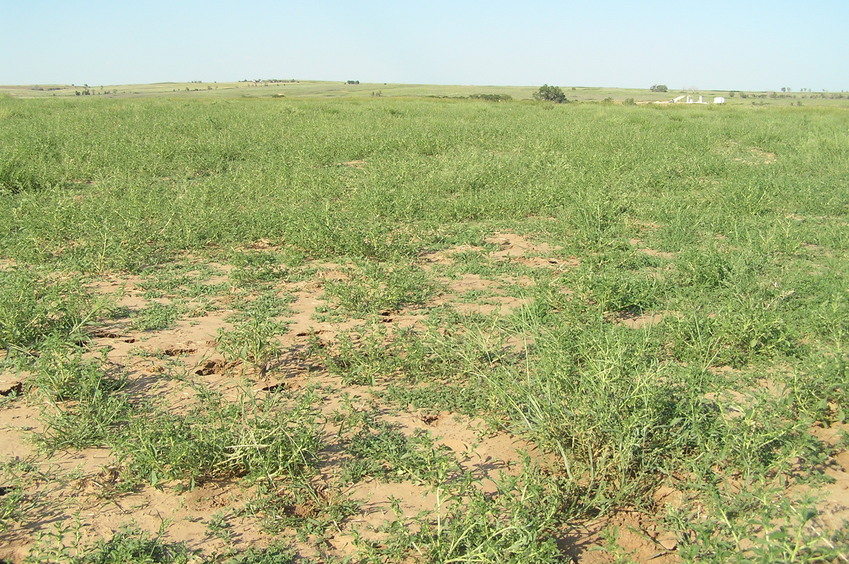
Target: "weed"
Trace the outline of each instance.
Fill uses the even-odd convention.
[[[232,540],[232,526],[227,520],[227,515],[221,511],[218,511],[210,517],[206,523],[208,536],[220,539],[229,544]]]
[[[265,283],[288,279],[289,271],[287,267],[281,263],[279,257],[273,253],[255,251],[238,253],[233,258],[234,269],[230,272],[230,278],[237,286],[252,287]]]
[[[347,449],[352,459],[346,462],[342,476],[343,482],[357,482],[368,476],[394,481],[412,480],[435,484],[443,483],[452,472],[456,472],[459,468],[449,448],[435,446],[433,440],[424,432],[417,432],[410,436],[406,436],[390,424],[378,422],[365,426],[350,439]]]
[[[265,548],[260,548],[250,547],[239,555],[224,561],[225,564],[293,564],[304,561],[302,558],[298,557],[296,551],[284,544],[277,543],[273,545]]]
[[[219,395],[201,392],[198,403],[183,416],[154,410],[132,419],[123,433],[113,441],[112,447],[125,467],[125,479],[130,483],[145,482],[157,486],[167,480],[183,480],[191,487],[204,481],[244,476],[252,480],[273,480],[279,476],[303,475],[315,464],[316,455],[321,446],[318,423],[312,405],[314,399],[310,395],[288,398],[277,393],[261,398],[246,392],[234,403],[225,403]]]
[[[284,330],[285,325],[264,317],[258,316],[245,320],[230,330],[220,330],[217,339],[217,347],[226,358],[233,360],[239,360],[250,364],[264,372],[268,370],[268,364],[282,351],[276,337]]]
[[[357,269],[348,270],[349,280],[343,281],[329,281],[325,288],[326,294],[336,302],[343,309],[356,315],[400,310],[403,306],[424,304],[435,291],[434,285],[422,270],[418,266],[403,264],[389,265],[382,263],[364,263]]]
[[[125,526],[115,532],[109,540],[99,541],[84,550],[85,555],[73,558],[74,564],[185,564],[194,559],[194,553],[183,543],[167,542],[162,539],[163,530],[154,536],[134,526]]]
[[[44,432],[34,437],[37,442],[49,451],[105,445],[111,437],[129,419],[130,405],[125,394],[121,391],[125,384],[125,377],[120,373],[116,375],[101,361],[83,359],[83,351],[77,348],[67,349],[59,344],[43,353],[36,363],[34,375],[29,384],[35,388],[44,401],[41,415],[46,427]]]
[[[455,493],[448,493],[438,488],[436,492],[438,499],[434,514],[418,516],[412,525],[399,519],[384,528],[389,537],[379,543],[362,542],[364,558],[397,561],[412,559],[430,562],[483,562],[540,563],[558,561],[562,557],[550,533],[562,508],[555,493],[539,479],[526,476],[502,480],[499,495],[487,496],[474,488],[462,488]],[[516,496],[509,492],[522,492]]]
[[[172,327],[176,321],[181,309],[175,304],[169,304],[154,302],[152,304],[136,312],[131,321],[130,326],[133,330],[142,331],[150,331],[166,329]]]
[[[38,496],[30,493],[34,488],[33,484],[38,477],[35,467],[31,463],[19,458],[15,458],[3,463],[0,467],[0,476],[3,480],[3,484],[0,488],[0,533],[4,533],[18,523],[24,522],[30,512],[36,508],[38,503]]]
[[[848,555],[843,542],[847,534],[847,527],[826,534],[817,526],[817,512],[810,499],[790,500],[774,487],[757,482],[746,484],[735,493],[713,487],[706,500],[710,505],[710,513],[702,516],[687,515],[686,511],[694,511],[693,507],[668,511],[666,521],[679,535],[679,554],[687,561],[711,561],[811,562],[845,561]]]
[[[28,353],[49,338],[60,339],[67,341],[84,340],[85,336],[82,331],[85,325],[93,320],[105,304],[96,301],[85,289],[79,279],[43,276],[34,270],[16,268],[9,270],[0,270],[0,344],[10,353],[17,352]]]
[[[297,529],[301,542],[306,542],[309,537],[324,537],[329,529],[340,530],[344,521],[360,510],[359,504],[352,500],[344,499],[344,495],[336,487],[317,482],[295,479],[286,482],[284,486],[269,490],[267,484],[260,488],[259,495],[249,503],[246,513],[256,514],[261,518],[264,529],[269,533],[278,534],[289,528]]]

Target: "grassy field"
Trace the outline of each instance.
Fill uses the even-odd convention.
[[[531,100],[538,87],[524,86],[427,85],[384,83],[361,83],[357,81],[335,82],[288,79],[284,80],[256,80],[236,82],[198,82],[95,86],[89,85],[44,85],[0,86],[0,92],[20,98],[60,98],[84,96],[86,91],[93,97],[130,98],[158,96],[172,98],[179,97],[192,99],[245,97],[250,98],[346,98],[379,97],[383,98],[412,97],[465,98],[482,95],[494,95],[507,96],[515,100]],[[680,96],[690,96],[696,101],[701,94],[705,102],[712,102],[715,96],[725,97],[727,105],[766,106],[849,106],[849,94],[842,92],[721,91],[671,88],[668,92],[653,92],[648,88],[640,89],[567,86],[561,85],[567,99],[574,102],[641,103],[668,102]]]
[[[849,114],[842,100],[757,99],[716,106],[602,103],[672,98],[659,94],[566,88],[567,97],[596,101],[560,105],[529,101],[534,89],[300,83],[268,86],[161,85],[94,96],[39,90],[36,98],[0,97],[0,385],[0,558],[15,562],[557,562],[837,562],[849,559],[849,386]],[[509,103],[459,98],[477,93],[510,94]]]

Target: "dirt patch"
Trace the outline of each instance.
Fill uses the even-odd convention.
[[[424,253],[418,258],[425,263],[440,264],[453,264],[455,261],[455,255],[465,253],[474,253],[483,255],[486,251],[483,247],[472,245],[461,245],[442,250]]]
[[[562,545],[567,555],[571,557],[573,562],[584,564],[608,564],[625,561],[634,562],[648,562],[666,564],[681,562],[676,552],[677,541],[675,536],[659,527],[653,517],[638,511],[622,511],[611,517],[580,523],[562,538]]]
[[[634,238],[629,240],[629,245],[636,247],[636,251],[650,256],[662,258],[669,260],[675,258],[675,253],[660,251],[647,247],[643,247],[643,240]]]
[[[549,255],[554,252],[563,248],[558,246],[552,246],[547,243],[539,243],[533,242],[521,235],[513,233],[497,233],[492,236],[485,239],[487,243],[498,245],[500,249],[490,254],[495,258],[500,259],[526,257],[530,255],[543,254]]]
[[[349,161],[335,163],[335,166],[352,168],[359,169],[364,169],[366,164],[366,160],[353,160]]]
[[[736,140],[730,140],[723,145],[719,152],[732,156],[733,161],[756,166],[773,164],[778,159],[776,154],[758,147],[746,147]]]
[[[630,313],[624,313],[614,317],[614,322],[630,329],[639,329],[656,326],[664,319],[665,314],[661,313],[644,313],[640,314]]]
[[[464,274],[456,279],[440,279],[449,290],[432,301],[431,305],[449,305],[457,311],[465,314],[500,315],[507,315],[530,302],[528,298],[508,295],[506,289],[512,286],[522,286],[519,280],[492,280],[476,274]],[[525,278],[524,283],[533,283]]]

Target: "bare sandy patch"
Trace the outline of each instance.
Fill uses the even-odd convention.
[[[657,257],[667,259],[672,259],[675,257],[675,253],[661,251],[643,246],[643,241],[637,238],[633,238],[628,241],[631,246],[637,247],[636,250],[641,253],[645,254],[649,256]]]
[[[501,248],[490,255],[497,259],[524,257],[534,254],[550,254],[562,248],[558,246],[552,246],[545,242],[537,243],[532,241],[521,235],[513,233],[497,233],[492,236],[485,239],[487,243],[498,245]]]
[[[614,317],[614,322],[630,329],[639,329],[656,326],[664,319],[665,314],[661,313],[643,313],[639,314],[629,313],[624,313]]]

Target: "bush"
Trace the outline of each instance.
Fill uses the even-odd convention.
[[[473,94],[468,97],[471,99],[478,99],[488,101],[496,102],[507,101],[511,101],[512,99],[511,95],[501,94]]]
[[[556,86],[550,86],[545,84],[536,91],[533,95],[533,99],[538,100],[549,101],[559,103],[569,102],[562,90]]]
[[[649,89],[653,92],[668,92],[668,88],[667,85],[659,84],[655,84]]]

